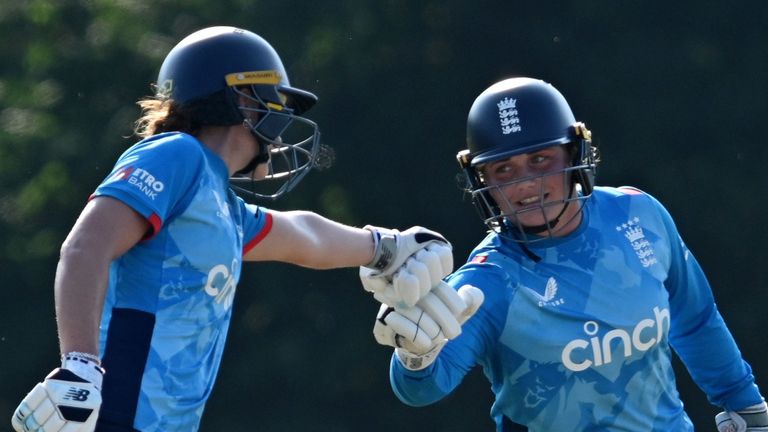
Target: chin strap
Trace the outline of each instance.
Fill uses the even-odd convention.
[[[556,227],[560,220],[560,219],[565,212],[571,201],[566,201],[564,206],[561,211],[556,217],[549,221],[543,224],[537,226],[527,227],[523,227],[523,232],[526,234],[539,234],[546,231],[552,231]]]
[[[522,227],[523,232],[526,234],[539,234],[546,231],[552,231],[557,225],[568,207],[572,201],[571,199],[573,196],[575,188],[571,187],[569,194],[565,201],[562,209],[556,217],[549,221],[541,225],[529,227]]]
[[[247,175],[253,172],[257,166],[270,160],[270,155],[268,146],[264,139],[260,138],[255,132],[249,119],[245,119],[242,125],[247,128],[252,135],[256,140],[259,146],[259,153],[244,167],[236,172],[236,174]]]

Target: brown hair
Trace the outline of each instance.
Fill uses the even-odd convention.
[[[140,99],[137,103],[142,112],[141,116],[135,121],[134,128],[134,133],[139,137],[143,139],[160,133],[173,131],[184,132],[193,135],[198,133],[202,125],[199,121],[193,120],[191,111],[185,109],[171,99],[158,96],[150,96]]]

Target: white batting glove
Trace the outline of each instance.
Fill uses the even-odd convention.
[[[421,227],[413,227],[403,232],[370,226],[364,228],[371,231],[375,242],[375,252],[373,260],[365,266],[360,267],[360,278],[365,290],[373,293],[375,299],[381,303],[402,307],[412,307],[438,283],[453,270],[453,258],[451,244],[438,233]]]
[[[92,432],[95,428],[101,402],[101,388],[103,370],[94,362],[81,358],[66,357],[62,363],[62,368],[56,368],[47,376],[43,382],[36,385],[21,402],[14,413],[11,421],[15,432]]]
[[[717,426],[718,432],[768,432],[768,408],[765,402],[736,411],[725,411],[716,415],[715,419]]]
[[[439,285],[413,307],[408,308],[390,307],[385,304],[381,306],[374,325],[373,333],[378,343],[393,347],[400,362],[409,370],[421,370],[433,363],[446,342],[458,336],[461,332],[461,325],[478,310],[484,299],[482,291],[472,285],[464,285],[457,292],[442,281]],[[458,293],[459,303],[453,299]]]

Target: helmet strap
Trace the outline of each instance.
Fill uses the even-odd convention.
[[[560,221],[560,219],[563,215],[570,204],[571,204],[575,189],[572,184],[569,194],[564,203],[563,207],[557,216],[551,220],[543,224],[535,226],[529,227],[523,227],[523,232],[527,234],[538,234],[542,233],[546,231],[553,231]]]
[[[243,175],[247,175],[253,172],[258,165],[269,162],[270,158],[269,148],[265,140],[257,135],[254,131],[249,120],[245,119],[243,124],[250,132],[257,142],[259,146],[259,153],[243,168],[237,171],[236,174]]]
[[[566,201],[560,213],[556,217],[549,221],[543,224],[535,226],[527,227],[523,227],[523,232],[527,234],[538,234],[542,233],[546,231],[552,231],[557,225],[559,223],[560,219],[565,212],[571,201]]]

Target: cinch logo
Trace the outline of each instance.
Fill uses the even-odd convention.
[[[598,367],[612,362],[611,343],[617,339],[623,348],[625,358],[630,357],[634,349],[641,351],[647,351],[661,341],[664,333],[663,328],[663,323],[666,319],[668,329],[670,321],[670,313],[668,309],[660,309],[654,306],[654,319],[643,319],[629,332],[622,329],[614,329],[606,333],[602,338],[598,337],[599,325],[594,321],[589,321],[584,324],[584,331],[590,338],[589,340],[575,339],[569,342],[562,351],[561,360],[567,369],[576,372],[585,370],[592,366]],[[649,335],[647,329],[652,329],[656,326],[655,337]],[[573,361],[574,353],[585,360],[579,362]]]
[[[238,259],[233,259],[230,269],[226,265],[220,264],[215,266],[209,271],[206,284],[204,289],[207,294],[215,298],[216,303],[222,303],[226,309],[232,304],[237,281],[235,279],[236,269],[238,265]]]
[[[156,179],[152,174],[145,170],[140,168],[136,168],[132,166],[128,166],[117,171],[110,179],[114,181],[125,180],[130,184],[138,188],[149,198],[153,200],[156,199],[157,195],[164,190],[164,183]]]

